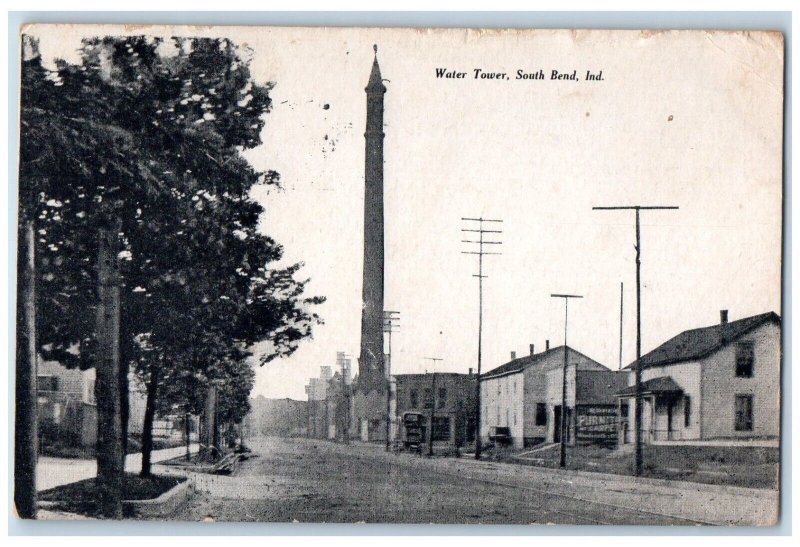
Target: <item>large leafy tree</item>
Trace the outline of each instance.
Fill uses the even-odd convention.
[[[46,180],[31,191],[36,197],[31,214],[39,220],[37,239],[41,285],[37,300],[41,351],[69,366],[94,367],[96,275],[97,227],[116,221],[119,228],[121,265],[120,391],[127,396],[128,365],[132,365],[147,386],[149,419],[157,408],[176,407],[197,413],[200,390],[213,379],[229,383],[228,418],[236,422],[244,414],[233,407],[244,407],[252,382],[243,369],[251,344],[269,339],[272,350],[261,356],[262,363],[292,352],[319,319],[311,309],[323,299],[304,296],[305,282],[294,279],[300,265],[279,269],[269,267],[282,256],[282,247],[257,231],[263,208],[248,196],[254,184],[277,184],[276,173],[255,171],[240,153],[257,145],[270,104],[269,86],[253,83],[246,62],[230,41],[201,39],[165,41],[143,37],[97,39],[84,42],[80,65],[60,63],[54,75],[44,70],[37,58],[26,64],[23,71],[22,185]],[[185,387],[178,397],[176,385]]]

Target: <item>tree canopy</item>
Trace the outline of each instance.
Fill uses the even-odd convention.
[[[270,352],[259,356],[261,364],[292,353],[320,320],[313,308],[325,299],[306,295],[306,280],[297,279],[301,264],[275,268],[283,253],[283,247],[258,229],[264,209],[249,196],[254,185],[279,185],[278,173],[257,171],[242,157],[242,151],[262,145],[260,135],[270,108],[270,85],[253,82],[243,51],[225,39],[164,39],[138,37],[88,39],[83,44],[78,65],[59,61],[55,71],[46,71],[33,43],[22,70],[22,125],[20,179],[22,214],[36,219],[38,268],[37,318],[42,353],[71,367],[93,367],[94,311],[97,305],[95,258],[98,228],[118,221],[121,244],[121,342],[123,358],[146,381],[157,368],[165,404],[198,411],[198,391],[211,380],[231,381],[225,392],[230,402],[230,420],[239,421],[253,382],[248,349],[257,342],[269,341]]]

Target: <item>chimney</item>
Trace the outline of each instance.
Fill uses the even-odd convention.
[[[720,323],[724,325],[728,323],[728,310],[724,309],[720,311]]]
[[[471,366],[468,370],[469,374],[469,376],[472,376],[474,372],[474,370]]]
[[[529,347],[530,352],[530,356],[533,356],[535,352],[534,351],[534,344],[530,344]]]
[[[511,351],[510,354],[511,360],[515,360],[516,358],[516,353],[515,351]]]
[[[548,338],[546,341],[546,346],[545,350],[548,351],[550,348],[550,341]]]

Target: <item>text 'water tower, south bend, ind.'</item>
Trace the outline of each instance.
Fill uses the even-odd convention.
[[[387,379],[385,375],[385,364],[383,332],[384,286],[384,233],[383,146],[384,134],[383,130],[384,96],[387,90],[383,83],[377,57],[377,46],[373,46],[375,55],[366,89],[367,103],[365,140],[364,247],[360,354],[358,363],[359,375],[353,399],[353,419],[350,426],[357,428],[357,435],[363,440],[377,441],[385,440],[387,415],[386,408]]]

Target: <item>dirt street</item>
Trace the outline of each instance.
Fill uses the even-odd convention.
[[[266,438],[251,443],[257,456],[244,463],[234,476],[194,475],[200,492],[190,502],[169,518],[190,521],[222,521],[368,523],[602,524],[661,525],[735,524],[742,525],[771,524],[777,513],[778,492],[772,491],[689,484],[533,468],[510,464],[479,462],[466,458],[428,458],[410,454],[386,454],[380,446],[355,444],[343,445],[321,440]]]

